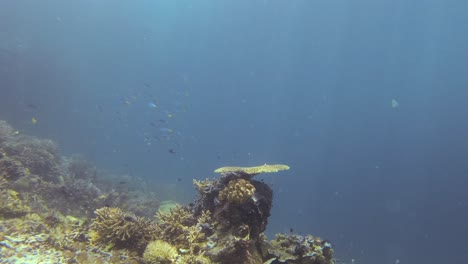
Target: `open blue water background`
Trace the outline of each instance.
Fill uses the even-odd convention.
[[[202,179],[214,177],[213,169],[227,165],[252,166],[267,163],[283,163],[291,166],[291,170],[260,177],[271,183],[275,192],[274,206],[267,234],[271,237],[277,232],[309,233],[332,240],[338,258],[350,263],[378,264],[466,263],[468,227],[468,21],[466,1],[366,0],[216,0],[87,1],[0,1],[0,117],[24,133],[58,141],[64,154],[81,153],[100,167],[121,174],[127,173],[162,184],[174,184],[192,198],[192,178]]]

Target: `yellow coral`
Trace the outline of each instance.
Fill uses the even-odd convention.
[[[252,167],[223,167],[219,168],[214,171],[216,173],[221,173],[223,174],[231,172],[240,172],[251,175],[254,175],[262,173],[268,173],[277,172],[283,170],[289,170],[290,167],[286,165],[280,164],[274,164],[270,165],[268,164],[264,164],[264,165]]]
[[[197,220],[186,207],[178,206],[172,209],[169,213],[165,213],[159,212],[155,215],[159,223],[158,226],[158,238],[162,239],[169,242],[174,245],[180,248],[187,248],[190,246],[187,237],[190,235],[191,231],[189,227],[197,225]]]
[[[195,255],[189,254],[187,255],[183,255],[180,260],[180,263],[184,263],[199,264],[209,264],[213,263],[207,256],[203,255]]]
[[[230,203],[240,204],[245,202],[252,197],[256,189],[251,183],[244,179],[238,179],[230,182],[224,189],[219,192],[219,201],[224,201],[226,200]]]
[[[208,180],[210,179],[206,179],[203,181],[199,181],[195,179],[194,178],[193,183],[194,185],[197,190],[197,191],[202,192],[203,190],[211,185],[212,185],[212,181]]]
[[[146,263],[153,264],[165,264],[174,263],[177,259],[179,255],[176,248],[168,243],[161,240],[157,240],[150,242],[147,246],[143,255],[143,258]]]
[[[9,189],[0,189],[0,217],[10,218],[19,217],[23,216],[30,212],[31,212],[31,208],[20,198],[22,198],[16,191]]]
[[[156,224],[149,220],[130,213],[124,212],[119,208],[103,207],[95,211],[96,217],[93,221],[90,227],[90,234],[91,242],[108,249],[127,249],[136,251],[141,253],[148,242],[155,238],[155,234],[157,230]]]

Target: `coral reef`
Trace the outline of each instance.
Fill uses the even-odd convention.
[[[199,197],[194,204],[193,210],[195,215],[200,215],[204,211],[208,211],[213,216],[213,220],[211,224],[212,228],[215,232],[208,239],[210,250],[206,252],[214,262],[239,263],[263,263],[262,251],[260,250],[262,242],[262,233],[266,227],[272,204],[272,190],[268,185],[260,181],[253,180],[252,176],[260,172],[261,165],[253,170],[244,167],[243,170],[227,170],[223,172],[221,178],[213,181],[193,182],[199,193]],[[253,173],[246,173],[245,170]]]
[[[246,202],[247,200],[252,198],[255,191],[255,187],[247,181],[243,179],[239,179],[230,182],[224,189],[219,192],[219,200],[222,202],[227,200],[228,203],[237,204],[241,204]]]
[[[333,252],[332,244],[328,241],[320,238],[315,238],[309,235],[305,237],[300,236],[295,234],[291,235],[278,234],[274,240],[269,243],[267,249],[269,256],[271,256],[272,263],[278,263],[319,264],[331,263],[333,260],[332,256]]]
[[[149,243],[145,250],[143,255],[143,259],[146,263],[151,264],[169,264],[175,262],[179,256],[176,248],[170,244],[161,240],[156,240]],[[183,263],[189,263],[188,261]]]
[[[173,201],[160,202],[156,194],[150,191],[141,192],[144,182],[127,176],[120,179],[103,174],[89,162],[80,156],[63,157],[59,154],[57,146],[51,140],[43,140],[18,134],[6,122],[0,121],[0,255],[5,263],[33,263],[112,263],[138,264],[175,263],[209,264],[218,263],[276,264],[280,263],[303,264],[334,264],[332,244],[328,241],[308,236],[278,234],[274,240],[268,241],[264,235],[273,201],[273,191],[265,182],[256,180],[254,176],[260,173],[270,173],[290,169],[287,165],[264,165],[253,167],[225,167],[215,170],[222,175],[217,179],[193,182],[198,195],[194,202],[182,207]],[[37,255],[37,260],[30,253]]]
[[[42,180],[58,183],[60,182],[63,172],[61,166],[61,157],[59,153],[57,145],[52,140],[45,140],[24,136],[19,136],[14,139],[16,140],[9,141],[4,144],[3,149],[7,156],[19,161],[24,167],[28,168],[30,173],[40,176]]]
[[[96,180],[97,176],[97,168],[83,157],[78,155],[75,155],[69,158],[64,158],[64,165],[68,172],[68,175],[76,179],[88,180],[92,181]]]
[[[15,135],[15,131],[6,121],[2,120],[0,120],[0,146],[4,143],[8,141],[11,141],[12,139]]]
[[[118,208],[103,207],[95,211],[96,216],[90,227],[90,236],[91,242],[109,250],[114,249],[127,249],[142,254],[147,244],[156,238],[156,226],[151,220],[136,216],[134,214],[125,212]]]
[[[0,218],[12,218],[19,217],[23,216],[27,214],[31,211],[30,207],[24,203],[19,195],[16,191],[10,189],[6,189],[2,188],[2,185],[5,185],[0,178]]]

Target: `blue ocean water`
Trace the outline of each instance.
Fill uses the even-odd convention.
[[[334,244],[336,257],[348,263],[465,263],[468,255],[465,250],[468,231],[467,155],[468,77],[466,65],[468,58],[468,17],[465,13],[468,3],[463,1],[305,0],[270,0],[90,1],[51,1],[0,1],[0,116],[23,133],[56,140],[65,154],[80,153],[99,167],[118,173],[127,173],[161,184],[172,184],[186,192],[186,203],[193,197],[192,179],[216,178],[213,169],[226,165],[251,166],[267,163],[283,163],[292,166],[290,171],[260,176],[273,187],[276,196],[267,234],[271,237],[277,232],[309,233],[329,239]]]

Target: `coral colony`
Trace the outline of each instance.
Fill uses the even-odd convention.
[[[255,167],[225,167],[214,170],[221,175],[216,179],[200,181],[194,179],[194,186],[198,194],[194,202],[182,207],[172,202],[160,202],[154,193],[119,188],[119,179],[100,174],[90,163],[79,157],[62,157],[53,141],[21,135],[5,122],[0,120],[0,263],[107,263],[150,264],[191,263],[195,264],[222,263],[272,264],[276,263],[313,264],[334,264],[332,243],[317,237],[292,234],[278,234],[274,240],[268,240],[264,234],[272,205],[273,191],[268,185],[255,179],[255,175],[262,173],[271,173],[290,169],[285,165],[263,165]]]

